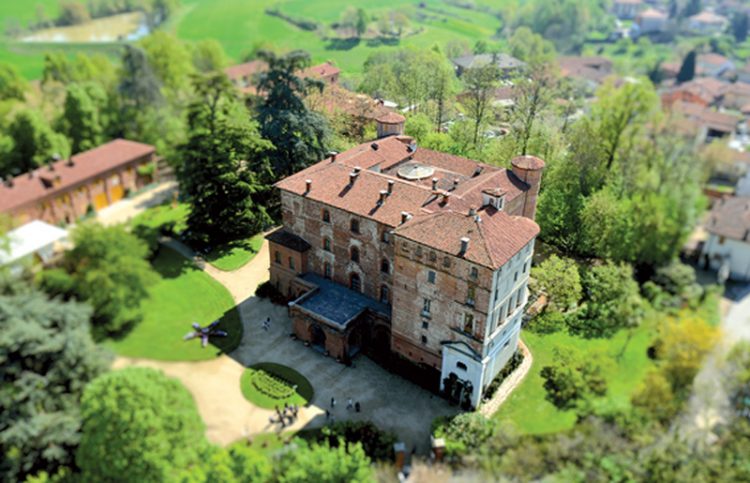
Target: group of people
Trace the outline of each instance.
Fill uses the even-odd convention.
[[[325,412],[326,420],[332,422],[330,423],[335,423],[335,418],[332,413],[335,408],[337,403],[335,397],[331,397],[330,410],[326,408]],[[347,398],[346,411],[354,411],[358,413],[361,412],[361,405],[359,401],[355,401],[351,398]]]
[[[297,404],[291,405],[285,403],[282,411],[279,407],[275,405],[276,417],[273,415],[269,417],[269,421],[271,424],[280,423],[282,429],[293,424],[297,418],[299,411],[299,407]]]
[[[271,323],[271,319],[272,318],[268,317],[263,321],[262,326],[262,327],[264,331],[268,331],[270,328]]]

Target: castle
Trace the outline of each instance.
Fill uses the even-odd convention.
[[[290,300],[289,311],[297,338],[345,363],[362,350],[376,359],[386,359],[419,368],[426,381],[462,405],[477,407],[487,387],[517,349],[534,244],[539,228],[534,220],[544,161],[531,155],[514,158],[510,170],[419,147],[403,131],[404,118],[392,112],[377,120],[379,139],[331,156],[278,182],[284,226],[269,234],[271,283]]]

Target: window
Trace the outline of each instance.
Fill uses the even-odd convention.
[[[295,263],[293,257],[290,256],[288,259],[289,268],[293,270],[295,270]]]
[[[387,231],[383,231],[381,237],[381,241],[385,243],[389,243],[390,241],[390,232],[386,230]]]
[[[422,329],[426,329],[425,330],[429,329],[429,322],[425,321],[423,321],[422,324]]]
[[[381,272],[386,274],[390,273],[390,265],[387,259],[383,259],[381,262],[381,269],[380,267]]]
[[[279,264],[283,263],[281,261],[281,253],[278,251],[276,251],[274,255],[274,257],[275,263]]]
[[[326,223],[330,223],[331,219],[329,210],[325,209],[323,210],[322,211],[322,221]]]
[[[350,230],[352,233],[359,234],[360,232],[359,220],[355,219],[351,219],[350,224]]]
[[[422,255],[422,248],[421,246],[417,246],[415,251],[415,255],[418,257],[421,257]]]
[[[501,322],[504,322],[507,317],[509,310],[510,306],[508,305],[504,305],[501,312]]]
[[[509,304],[509,311],[513,309],[516,305],[516,301],[517,293],[514,293],[511,297]]]
[[[326,262],[324,265],[324,274],[325,278],[330,279],[332,278],[332,268],[330,263]]]
[[[520,306],[522,303],[524,297],[523,296],[523,289],[518,290],[518,294],[516,304],[516,308]]]
[[[457,368],[462,370],[465,371],[467,370],[467,367],[465,363],[458,361],[456,364],[456,366]]]
[[[473,285],[468,287],[466,303],[473,306],[475,302],[476,293],[476,289]]]
[[[469,333],[473,333],[474,329],[474,319],[473,314],[469,313],[465,313],[464,316],[463,327],[463,331]]]
[[[523,273],[526,273],[527,271],[529,262],[525,262],[527,263],[524,263],[523,269]]]
[[[723,245],[725,242],[725,238],[724,236],[720,236],[719,239],[718,243],[721,245]]]
[[[514,281],[515,283],[518,279],[518,272],[517,270],[514,274]]]
[[[328,238],[324,238],[323,241],[323,246],[324,250],[330,252],[331,250],[331,240]]]
[[[434,271],[430,270],[429,272],[428,270],[428,276],[427,278],[429,283],[434,284],[435,282],[436,277],[436,273]]]
[[[380,289],[380,302],[386,304],[390,303],[389,302],[389,290],[387,286],[386,285],[382,285]]]
[[[360,259],[360,253],[358,248],[356,247],[352,247],[350,251],[350,260],[356,263],[359,263]]]
[[[437,256],[435,252],[433,251],[431,251],[429,255],[429,258],[431,262],[435,262],[437,260]]]
[[[431,300],[427,299],[423,299],[423,304],[422,315],[425,316],[430,316],[431,304]]]
[[[450,258],[446,256],[443,260],[443,267],[448,268],[450,267],[451,263]]]
[[[471,267],[470,272],[470,278],[476,280],[478,277],[478,269],[475,267]]]
[[[359,275],[353,272],[350,276],[350,288],[355,291],[357,292],[361,292],[361,281]]]
[[[423,345],[426,345],[427,343],[427,337],[423,335],[421,337],[421,341]]]

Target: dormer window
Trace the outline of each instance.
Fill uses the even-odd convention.
[[[492,190],[488,192],[487,191],[483,192],[483,206],[491,206],[495,208],[500,211],[504,209],[504,202],[505,194],[496,190]]]
[[[350,230],[352,233],[359,234],[360,232],[359,220],[358,220],[354,218],[350,220]]]

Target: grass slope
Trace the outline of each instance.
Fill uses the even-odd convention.
[[[546,393],[540,373],[543,367],[553,362],[554,348],[573,347],[578,348],[585,354],[601,352],[614,362],[610,366],[605,368],[604,373],[608,386],[608,394],[598,402],[605,407],[629,407],[630,397],[653,364],[647,356],[646,352],[655,335],[654,328],[656,322],[651,318],[634,331],[629,341],[629,332],[621,331],[610,339],[585,339],[562,332],[542,335],[524,331],[523,338],[534,358],[529,374],[498,411],[494,417],[513,422],[521,432],[535,434],[556,432],[573,427],[576,417],[574,411],[561,411],[545,399]]]
[[[170,249],[162,247],[154,262],[154,267],[162,279],[151,288],[149,298],[143,302],[145,318],[121,339],[108,341],[107,345],[118,354],[123,356],[172,361],[194,361],[211,359],[217,356],[217,348],[229,352],[238,346],[242,336],[242,326],[232,297],[225,288],[185,258]],[[219,327],[229,331],[229,337],[213,339],[211,345],[202,350],[199,340],[184,341],[183,336],[191,329],[190,324],[195,321],[204,326],[219,318],[223,319]]]
[[[253,259],[260,249],[264,240],[264,234],[261,233],[256,235],[247,241],[236,243],[224,248],[216,249],[207,254],[205,258],[211,265],[220,270],[225,271],[231,271],[239,269]]]

